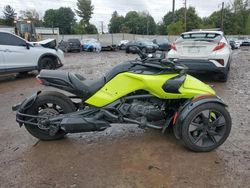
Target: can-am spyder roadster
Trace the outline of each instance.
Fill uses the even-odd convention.
[[[80,75],[62,71],[46,70],[42,70],[37,78],[40,83],[46,86],[51,86],[71,93],[70,97],[64,94],[56,91],[37,92],[25,100],[20,104],[13,106],[13,110],[17,111],[16,119],[20,126],[24,125],[30,134],[39,139],[44,140],[54,140],[62,138],[68,133],[74,133],[96,131],[102,131],[109,127],[113,123],[129,123],[136,124],[143,129],[147,127],[158,129],[164,133],[168,127],[173,127],[174,133],[177,138],[183,140],[184,144],[190,149],[194,151],[210,151],[218,147],[226,140],[229,135],[231,127],[231,118],[226,106],[222,100],[216,96],[215,91],[209,86],[191,76],[186,74],[186,67],[180,64],[174,63],[163,58],[147,56],[138,49],[136,51],[140,57],[140,59],[124,62],[115,66],[112,70],[103,77],[95,81],[88,80]],[[76,102],[76,99],[81,99],[81,102]]]

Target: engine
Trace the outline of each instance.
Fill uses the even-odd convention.
[[[152,101],[145,101],[135,100],[131,103],[124,103],[119,109],[122,113],[130,118],[136,119],[140,118],[144,116],[149,121],[158,121],[163,119],[167,116],[166,115],[165,111],[161,109],[161,105],[156,103]]]

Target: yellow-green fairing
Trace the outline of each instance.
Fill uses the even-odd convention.
[[[167,80],[179,75],[177,74],[149,75],[138,74],[126,72],[117,75],[111,80],[107,83],[97,92],[87,100],[85,102],[90,105],[98,107],[102,107],[107,105],[128,94],[138,90],[143,90],[147,91],[151,94],[161,99],[174,99],[187,98],[191,98],[198,95],[204,94],[208,94],[215,95],[215,91],[210,87],[197,79],[187,74],[184,84],[179,88],[179,94],[175,93],[166,93],[162,88],[163,85]]]

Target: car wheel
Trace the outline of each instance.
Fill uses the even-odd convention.
[[[52,58],[48,57],[45,57],[41,59],[39,63],[39,71],[43,69],[52,70],[54,70],[56,68],[56,64],[54,60]]]
[[[130,53],[129,47],[126,48],[126,53]]]

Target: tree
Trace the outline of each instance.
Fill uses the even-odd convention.
[[[109,32],[112,33],[119,33],[121,32],[124,25],[124,18],[123,16],[119,16],[117,12],[118,11],[114,11],[111,18],[109,25]]]
[[[8,5],[4,7],[4,12],[3,10],[4,16],[5,24],[11,26],[15,25],[14,24],[14,20],[17,14],[16,14],[14,9],[9,5]]]
[[[77,34],[97,34],[98,32],[96,26],[92,24],[90,24],[86,25],[82,20],[80,22],[75,24],[74,27],[74,33]]]
[[[71,8],[68,8],[62,7],[58,9],[50,9],[45,12],[44,21],[44,25],[48,27],[59,27],[61,35],[62,34],[69,34],[73,33],[73,27],[75,24],[75,15]]]
[[[124,19],[124,24],[120,25],[123,27],[121,28],[127,28],[127,31],[129,31],[129,33],[136,34],[149,34],[151,35],[156,33],[156,24],[152,16],[149,14],[145,12],[141,12],[131,11],[127,13]]]
[[[168,33],[171,35],[177,35],[181,34],[184,30],[184,25],[182,21],[176,21],[178,22],[171,23],[171,24],[167,26]]]
[[[29,9],[25,10],[21,10],[20,12],[21,16],[18,17],[21,19],[27,19],[32,21],[35,25],[35,26],[39,26],[38,27],[43,25],[42,19],[41,21],[39,18],[39,13],[34,9]]]
[[[129,32],[133,34],[137,34],[139,30],[139,29],[138,23],[140,22],[139,19],[139,14],[135,11],[131,11],[127,13],[124,20],[125,21],[124,25],[129,28]]]
[[[75,10],[78,16],[82,18],[83,21],[87,24],[89,24],[89,20],[90,20],[93,13],[94,7],[95,6],[91,5],[91,0],[77,0],[77,8],[79,8]]]

